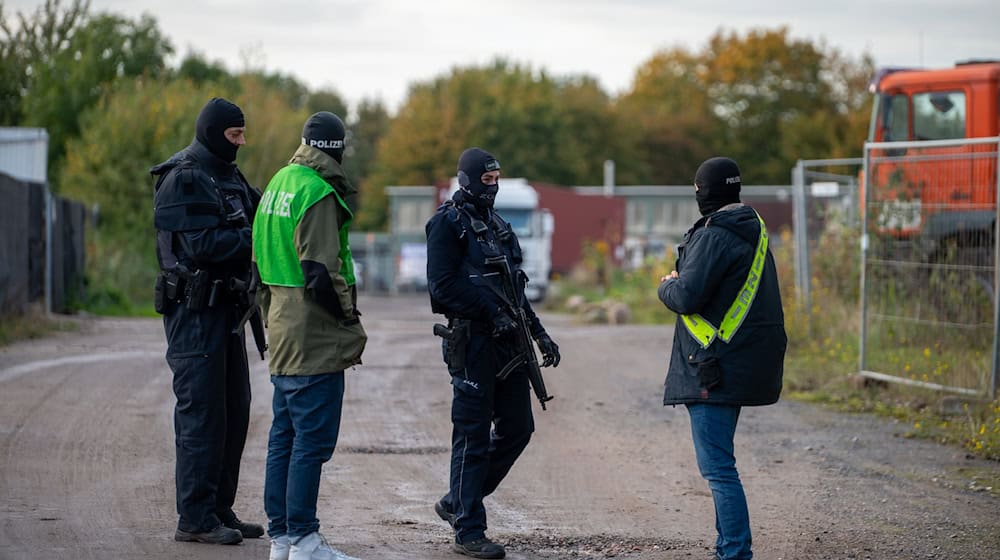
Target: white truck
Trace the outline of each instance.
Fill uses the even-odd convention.
[[[524,178],[501,178],[494,208],[512,227],[519,241],[523,256],[521,267],[530,279],[525,290],[526,297],[533,302],[542,301],[547,294],[551,269],[551,242],[554,229],[554,218],[548,209],[539,207],[539,194]],[[457,178],[452,178],[449,194],[458,190]]]

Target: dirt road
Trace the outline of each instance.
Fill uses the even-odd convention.
[[[171,374],[165,363],[163,331],[157,320],[84,320],[79,331],[0,348],[0,558],[146,558],[267,558],[267,540],[252,540],[235,547],[175,543]],[[546,377],[555,399],[544,413],[536,406],[536,433],[526,452],[497,493],[487,500],[491,536],[508,545],[508,558],[616,557],[646,559],[709,559],[714,535],[713,507],[706,485],[697,474],[685,409],[660,406],[671,328],[574,326],[564,317],[546,316],[546,325],[563,350],[563,363]],[[966,458],[961,450],[898,437],[906,428],[878,418],[839,414],[784,400],[776,406],[744,410],[737,437],[737,457],[750,504],[756,558],[771,560],[816,559],[900,559],[983,560],[1000,558],[1000,498],[975,486],[974,473],[1000,473],[1000,464]],[[354,556],[367,559],[451,559],[449,529],[431,510],[447,486],[450,388],[430,326],[434,320],[424,298],[370,299],[360,302],[370,339],[364,365],[349,374],[340,445],[324,472],[319,516],[330,541]],[[254,403],[236,511],[245,519],[264,523],[261,493],[271,390],[264,362],[251,357]]]

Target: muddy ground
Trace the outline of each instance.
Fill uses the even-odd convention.
[[[207,558],[267,558],[267,539],[226,547],[173,542],[175,527],[171,374],[163,359],[165,344],[159,320],[83,320],[78,331],[0,348],[0,558]],[[536,434],[528,449],[495,495],[487,499],[491,536],[507,545],[509,558],[562,558],[709,559],[714,538],[713,506],[706,485],[697,473],[685,410],[659,404],[672,333],[669,326],[579,326],[560,316],[544,316],[551,334],[562,348],[563,364],[546,374],[553,400],[545,413],[536,406]],[[969,458],[961,449],[901,437],[908,427],[870,416],[841,414],[786,400],[773,407],[745,409],[737,436],[737,456],[751,511],[756,559],[898,559],[983,560],[1000,558],[1000,499],[982,486],[983,474],[997,479],[1000,464]],[[324,472],[318,513],[329,541],[351,554],[364,559],[459,558],[448,550],[450,529],[434,515],[431,504],[447,490],[450,389],[425,298],[363,299],[361,305],[370,339],[363,365],[349,374],[340,445]],[[263,523],[262,490],[271,390],[264,361],[251,356],[254,404],[236,511],[245,519]]]

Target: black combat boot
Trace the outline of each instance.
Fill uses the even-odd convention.
[[[251,523],[241,521],[238,517],[234,517],[232,520],[223,523],[227,527],[239,531],[244,539],[259,538],[264,535],[265,530],[262,525]]]
[[[243,538],[239,531],[220,524],[210,531],[204,532],[190,532],[182,530],[178,528],[175,533],[174,541],[187,542],[197,542],[209,544],[237,544],[241,542]]]
[[[505,557],[505,550],[503,546],[489,540],[486,536],[463,543],[455,542],[453,545],[453,551],[475,558],[492,559],[501,559]]]

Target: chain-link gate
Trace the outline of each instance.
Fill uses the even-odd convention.
[[[835,250],[840,251],[858,246],[854,242],[860,234],[859,213],[859,192],[858,177],[862,168],[863,158],[840,158],[842,159],[799,160],[792,172],[793,200],[793,222],[795,253],[795,266],[797,294],[803,307],[808,310],[812,304],[814,283],[821,284],[825,287],[852,301],[856,301],[857,275],[828,270],[823,264],[814,262],[816,255],[823,251]]]
[[[867,377],[964,394],[996,396],[998,379],[998,326],[1000,315],[997,272],[998,231],[998,144],[1000,138],[931,141],[870,143],[865,145],[860,296],[860,371]]]

